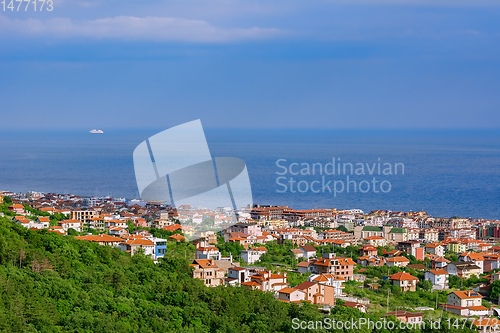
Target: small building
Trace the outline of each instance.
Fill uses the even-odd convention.
[[[431,268],[444,268],[451,262],[443,257],[439,257],[432,260],[431,261]]]
[[[299,248],[302,251],[303,255],[304,258],[308,259],[316,257],[316,252],[317,252],[315,247],[311,245],[304,245]]]
[[[304,291],[293,288],[286,287],[278,291],[278,300],[280,300],[286,302],[298,303],[305,300],[305,293]]]
[[[299,249],[290,249],[290,251],[295,257],[296,258],[300,258],[304,257],[304,253]]]
[[[297,270],[302,274],[308,273],[309,272],[313,272],[313,264],[314,264],[316,260],[310,260],[308,261],[304,261],[297,264]]]
[[[166,253],[167,247],[167,240],[165,239],[153,237],[149,238],[154,244],[154,259],[156,259],[164,257]]]
[[[449,277],[449,275],[447,271],[441,268],[437,269],[427,271],[425,274],[424,280],[430,280],[433,285],[433,289],[439,290],[448,289]]]
[[[479,277],[481,270],[478,266],[469,262],[465,262],[461,261],[463,262],[459,262],[449,263],[446,267],[446,271],[447,271],[449,275],[457,275],[462,278],[465,279],[469,278],[473,275],[475,275]]]
[[[391,316],[395,316],[396,318],[397,319],[404,322],[416,324],[420,324],[423,320],[423,313],[414,313],[406,311],[393,311],[395,312],[390,312],[385,315],[387,317]]]
[[[314,282],[309,281],[305,281],[294,288],[295,289],[303,291],[305,294],[305,300],[310,302],[313,304],[335,306],[335,288],[326,284],[322,284]]]
[[[425,246],[425,252],[436,255],[441,257],[444,256],[444,247],[442,244],[438,243],[430,243]]]
[[[347,301],[342,305],[344,306],[354,308],[358,310],[363,313],[366,313],[367,307],[366,305],[355,302]]]
[[[405,267],[409,264],[410,260],[405,257],[400,256],[398,257],[386,258],[385,260],[385,264],[389,267],[395,266],[398,267]]]
[[[221,260],[221,254],[219,250],[215,247],[213,246],[200,247],[202,246],[196,248],[196,259],[206,259]]]
[[[203,280],[205,286],[218,286],[223,284],[224,272],[222,269],[218,268],[213,259],[196,259],[190,266],[194,268],[193,273],[193,278],[197,278]]]
[[[228,268],[228,275],[226,279],[224,280],[225,284],[232,285],[242,284],[242,283],[251,281],[250,280],[250,274],[248,269],[243,267],[232,267]]]
[[[384,246],[387,244],[387,240],[383,237],[379,236],[371,236],[363,239],[364,244],[366,244],[371,245],[376,247],[379,246]]]
[[[377,248],[375,246],[371,245],[365,245],[360,248],[360,255],[363,256],[377,256],[378,252]]]
[[[480,274],[484,273],[483,272],[484,264],[484,258],[481,254],[473,252],[463,252],[459,257],[459,262],[467,262],[472,263],[479,267],[480,269]]]
[[[178,234],[174,234],[174,235],[169,236],[169,241],[176,242],[182,242],[186,240],[186,239],[187,238],[182,235]]]
[[[402,292],[412,291],[416,291],[416,285],[419,279],[405,272],[400,272],[394,274],[390,276],[389,277],[393,285],[399,286],[401,288]]]
[[[26,214],[24,210],[24,206],[21,204],[14,204],[8,207],[8,209],[9,211],[14,212],[17,214],[22,215]]]
[[[62,227],[62,229],[66,232],[70,229],[74,229],[75,231],[80,232],[82,231],[82,222],[78,220],[71,219],[69,220],[58,221],[58,225]]]
[[[458,315],[463,316],[484,316],[488,314],[488,308],[482,306],[482,296],[478,293],[471,290],[465,291],[454,291],[448,295],[447,304],[441,306],[445,310]]]
[[[246,263],[251,264],[252,264],[259,261],[261,256],[268,251],[265,247],[253,247],[251,248],[246,250],[242,250],[240,253],[241,257]]]
[[[150,240],[142,238],[131,238],[119,244],[119,248],[123,251],[128,252],[133,256],[137,251],[141,251],[142,250],[146,256],[151,256],[149,257],[154,258],[154,243]]]

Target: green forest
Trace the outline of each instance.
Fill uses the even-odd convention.
[[[119,249],[80,240],[44,230],[30,230],[14,223],[6,217],[0,217],[0,285],[2,296],[0,302],[0,331],[5,332],[261,332],[299,332],[308,330],[293,330],[292,318],[308,321],[323,321],[326,317],[316,307],[308,303],[291,304],[276,300],[273,294],[249,290],[239,287],[205,287],[202,282],[191,277],[190,259],[194,253],[194,246],[187,243],[168,243],[167,255],[157,264],[144,255],[137,254],[132,257]],[[364,317],[373,320],[381,319],[378,313],[364,314],[354,309],[338,305],[328,317],[340,320]],[[371,332],[358,329],[357,332]],[[327,331],[320,329],[314,331],[321,332]],[[373,330],[380,333],[385,330]]]

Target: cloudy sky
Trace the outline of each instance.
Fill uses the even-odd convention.
[[[244,0],[201,0],[87,1],[53,0],[53,11],[35,11],[22,5],[19,11],[0,8],[0,128],[134,128],[165,127],[200,118],[206,127],[240,128],[500,128],[500,1],[494,0]]]

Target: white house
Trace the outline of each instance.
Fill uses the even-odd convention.
[[[299,302],[303,300],[305,300],[305,293],[304,291],[292,288],[285,287],[278,291],[278,299],[287,302]]]
[[[247,250],[242,250],[240,254],[241,254],[242,259],[249,264],[252,264],[260,260],[260,258],[263,254],[267,252],[267,249],[264,247],[253,247]]]
[[[212,246],[208,246],[204,247],[200,247],[196,248],[196,259],[206,259],[221,260],[221,254],[219,250],[216,247]]]
[[[309,259],[315,257],[317,252],[315,247],[311,245],[304,245],[299,248],[302,251],[303,255],[304,258]]]
[[[405,257],[399,256],[400,257],[386,258],[385,260],[385,264],[389,267],[395,266],[398,267],[405,267],[409,264],[410,260]]]
[[[62,228],[66,233],[69,229],[73,229],[79,232],[83,231],[82,230],[82,222],[81,222],[78,220],[64,220],[58,222],[58,225],[62,227]]]
[[[438,269],[433,270],[429,270],[425,275],[424,279],[427,280],[431,281],[433,285],[433,289],[441,290],[446,289],[448,289],[449,276],[448,272],[441,268]]]
[[[240,284],[244,282],[248,282],[251,280],[249,271],[247,268],[239,267],[231,267],[229,268],[228,269],[228,275],[226,279],[225,278],[225,283],[231,285],[235,285]]]
[[[444,247],[442,244],[438,243],[430,243],[425,246],[425,251],[427,252],[441,257],[444,256]]]
[[[345,287],[343,284],[346,280],[342,277],[330,274],[315,274],[308,276],[307,281],[314,282],[320,284],[328,285],[329,286],[334,287],[334,294],[336,297],[344,295],[343,294],[343,290]]]
[[[155,243],[150,240],[142,238],[137,238],[135,239],[129,239],[119,244],[119,248],[123,251],[128,252],[132,255],[134,255],[139,249],[143,250],[145,255],[150,256],[154,259],[155,249]]]

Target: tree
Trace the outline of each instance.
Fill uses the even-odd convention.
[[[347,233],[350,231],[344,226],[340,226],[335,229],[338,230],[339,230],[343,232]]]

